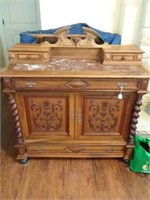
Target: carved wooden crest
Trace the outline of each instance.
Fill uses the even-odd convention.
[[[70,27],[66,27],[61,29],[60,29],[53,34],[32,34],[32,36],[36,38],[36,43],[41,43],[41,45],[52,47],[94,47],[99,48],[104,45],[104,46],[109,44],[108,43],[104,43],[104,41],[102,40],[97,32],[89,28],[83,27],[85,33],[83,34],[68,34],[69,28]]]

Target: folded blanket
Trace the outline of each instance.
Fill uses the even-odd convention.
[[[84,34],[83,26],[84,27],[90,28],[92,29],[98,33],[100,38],[105,42],[108,42],[106,43],[116,45],[121,44],[121,35],[115,33],[115,34],[108,32],[104,32],[95,28],[92,27],[85,23],[76,23],[78,24],[73,24],[65,27],[69,27],[69,34]],[[20,33],[20,43],[35,43],[35,41],[36,39],[32,36],[29,34],[53,34],[58,30],[64,27],[59,27],[59,28],[45,30],[29,31],[24,32]]]

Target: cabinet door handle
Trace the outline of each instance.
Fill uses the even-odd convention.
[[[74,120],[74,111],[72,111],[71,114],[71,119]]]
[[[34,82],[26,82],[26,87],[30,88],[34,88],[36,85],[36,83]]]
[[[80,124],[81,120],[81,110],[79,110],[78,113],[78,121]]]

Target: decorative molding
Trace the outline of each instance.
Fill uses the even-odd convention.
[[[62,102],[63,101],[59,100],[55,103],[53,103],[49,100],[43,100],[42,102],[38,102],[38,98],[36,102],[36,100],[31,100],[31,118],[33,125],[33,130],[42,132],[49,131],[51,132],[59,130],[62,126],[63,120],[63,107]]]
[[[67,82],[65,85],[66,86],[73,89],[73,88],[76,89],[84,88],[88,86],[88,83],[79,79],[75,79],[75,80]]]
[[[6,89],[12,89],[13,88],[12,83],[12,82],[11,78],[3,78],[3,82],[5,90]]]
[[[97,132],[104,132],[115,131],[117,126],[118,119],[119,117],[120,105],[117,99],[117,101],[108,100],[106,101],[104,100],[100,101],[96,101],[92,100],[89,105],[89,113],[88,120],[89,128],[94,131]]]
[[[84,34],[68,34],[68,28],[64,27],[66,28],[62,28],[60,32],[59,31],[54,34],[31,34],[32,36],[36,38],[36,43],[40,43],[42,45],[40,46],[58,47],[89,47],[102,48],[100,47],[105,46],[109,47],[109,44],[105,42],[101,39],[96,31],[92,30],[89,28],[84,28]]]

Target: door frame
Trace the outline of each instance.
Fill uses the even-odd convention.
[[[6,39],[6,35],[4,29],[3,21],[3,17],[1,13],[2,13],[3,1],[5,0],[0,0],[0,31],[1,29],[0,35],[2,46],[2,50],[0,51],[3,51],[4,59],[6,66],[9,62],[8,48],[7,46]],[[38,12],[39,16],[39,22],[41,26],[41,22],[40,9],[40,5],[39,0],[36,0],[37,2],[36,1],[37,5],[36,3],[37,7],[36,8]]]
[[[3,24],[1,12],[2,6],[2,0],[0,0],[0,31],[1,29],[0,36],[2,47],[2,49],[0,51],[3,51],[4,59],[5,64],[8,63],[8,59],[9,61],[7,54],[7,46],[5,40],[6,42],[6,40]]]

